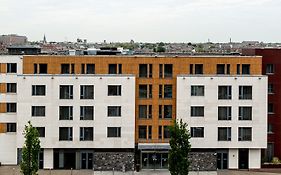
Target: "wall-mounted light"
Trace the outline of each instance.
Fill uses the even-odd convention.
[[[233,78],[236,80],[237,80],[237,77]]]
[[[102,79],[102,77],[101,77],[98,79]]]
[[[127,77],[127,79],[130,79],[130,77]]]
[[[51,78],[52,79],[54,79],[53,75]]]
[[[23,78],[24,79],[26,79],[25,75]]]
[[[259,77],[259,80],[261,80],[261,77]]]
[[[183,77],[183,80],[185,80],[185,77]]]
[[[213,77],[209,78],[212,80],[213,80]]]
[[[78,79],[78,77],[75,78]]]

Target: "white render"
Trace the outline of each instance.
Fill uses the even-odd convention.
[[[23,75],[18,77],[18,84],[20,92],[18,96],[18,122],[17,133],[22,133],[24,127],[30,119],[34,127],[45,127],[45,138],[40,138],[42,148],[134,148],[135,140],[134,141],[135,121],[135,80],[134,76],[128,75],[92,75],[94,76],[86,75],[33,75]],[[88,100],[89,99],[80,100],[80,85],[94,85],[94,99]],[[79,141],[80,131],[80,127],[94,127],[94,134],[93,141]],[[59,85],[73,85],[73,99],[59,99]],[[59,106],[73,106],[73,120],[59,120]],[[94,120],[80,120],[80,106],[94,106]],[[73,141],[59,141],[59,127],[73,127]],[[122,113],[121,117],[107,117],[107,106],[111,105],[121,106]],[[46,117],[31,117],[31,106],[46,106]],[[46,85],[46,96],[32,96],[31,93],[32,85]],[[121,85],[122,89],[122,96],[107,96],[108,85]],[[107,138],[107,127],[121,127],[121,138]],[[24,138],[21,134],[17,134],[17,147],[21,149],[24,142]]]
[[[204,138],[191,138],[191,144],[192,148],[219,149],[229,149],[229,168],[238,168],[238,148],[249,148],[249,168],[260,168],[260,150],[266,148],[267,138],[267,76],[220,76],[216,75],[212,76],[196,76],[182,75],[177,77],[177,119],[181,119],[188,124],[189,127],[204,127]],[[232,100],[218,100],[218,85],[232,85]],[[252,121],[238,121],[238,112],[239,106],[252,106]],[[232,106],[232,120],[218,121],[218,106]],[[238,141],[238,127],[252,127],[252,141]],[[252,86],[252,100],[239,100],[239,86],[243,85],[247,85]],[[218,141],[218,127],[232,127],[231,136],[231,141]],[[190,117],[190,106],[204,106],[204,117]],[[204,96],[191,96],[191,85],[204,85],[205,89],[205,92]]]

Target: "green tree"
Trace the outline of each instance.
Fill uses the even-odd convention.
[[[188,129],[187,128],[188,125],[182,121],[182,118],[179,122],[175,120],[172,126],[170,126],[170,134],[171,138],[169,143],[171,148],[169,152],[169,159],[168,157],[169,169],[171,175],[187,175],[189,172],[190,160],[189,162],[188,156],[191,149],[191,145],[189,140],[190,138],[190,134]]]
[[[22,159],[20,164],[21,172],[25,175],[36,175],[38,171],[39,167],[38,157],[39,157],[40,146],[39,133],[37,129],[33,127],[30,121],[28,121],[28,125],[25,126],[25,129],[23,133],[24,135],[25,141],[24,145],[22,149]]]

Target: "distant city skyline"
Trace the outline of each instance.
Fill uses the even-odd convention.
[[[86,39],[90,42],[101,42],[105,40],[108,42],[128,42],[132,39],[136,42],[207,42],[209,38],[211,42],[229,42],[230,38],[235,42],[248,41],[250,40],[268,42],[281,42],[281,23],[279,22],[281,14],[281,0],[242,0],[169,0],[108,0],[104,1],[90,0],[77,1],[75,0],[30,0],[26,1],[16,0],[1,0],[0,12],[1,20],[0,35],[5,34],[15,34],[27,36],[29,41],[42,41],[45,33],[47,41],[76,41],[77,38]]]

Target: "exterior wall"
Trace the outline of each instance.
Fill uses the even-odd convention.
[[[249,168],[252,169],[257,169],[261,168],[261,150],[259,149],[250,149],[249,152]]]
[[[228,155],[229,159],[228,165],[229,169],[238,169],[238,158],[239,156],[238,149],[229,149]]]
[[[135,110],[135,105],[134,101],[135,97],[135,80],[134,76],[127,75],[107,76],[98,75],[92,76],[52,76],[48,75],[44,76],[24,75],[18,77],[18,85],[22,91],[18,96],[18,133],[22,133],[25,126],[30,119],[34,127],[45,127],[45,138],[41,138],[41,147],[44,148],[134,148],[134,138],[135,120],[134,116]],[[80,100],[80,85],[94,85],[94,100]],[[59,85],[73,85],[73,99],[71,100],[59,99]],[[94,105],[94,120],[80,120],[80,106],[86,106],[89,105]],[[79,141],[80,133],[80,127],[94,127],[94,141]],[[59,120],[59,106],[73,106],[73,120]],[[59,127],[73,127],[73,141],[59,141]],[[107,85],[122,85],[122,96],[107,96]],[[46,117],[31,117],[31,106],[36,106],[46,106]],[[31,86],[36,85],[46,85],[46,96],[31,96]],[[121,117],[107,117],[107,106],[114,105],[121,106]],[[121,127],[121,138],[107,138],[107,127]],[[17,134],[17,147],[21,148],[24,142],[24,138],[21,134]]]
[[[189,158],[191,162],[190,169],[193,171],[199,171],[197,170],[204,171],[215,171],[217,168],[216,160],[216,156],[215,152],[191,152]]]
[[[1,147],[0,152],[0,162],[5,165],[13,165],[17,164],[17,156],[16,139],[16,133],[0,133],[0,143]]]
[[[53,169],[54,160],[54,156],[53,149],[49,149],[45,148],[44,151],[44,163],[43,168],[46,169]]]
[[[189,124],[189,127],[204,127],[204,138],[191,138],[191,142],[192,148],[266,148],[266,141],[267,121],[265,116],[267,115],[267,107],[266,103],[267,99],[267,77],[263,76],[247,77],[249,76],[179,76],[177,80],[177,118],[180,119]],[[218,85],[232,85],[232,100],[218,100]],[[238,121],[238,106],[252,106],[252,121]],[[219,121],[217,112],[218,110],[218,106],[232,106],[232,120]],[[232,127],[231,136],[231,141],[217,141],[217,127]],[[252,141],[238,141],[238,127],[248,127],[246,126],[252,127]],[[252,86],[252,100],[238,100],[239,94],[239,85],[248,85]],[[191,96],[191,85],[205,85],[205,96]],[[190,117],[190,106],[204,106],[204,117]]]

